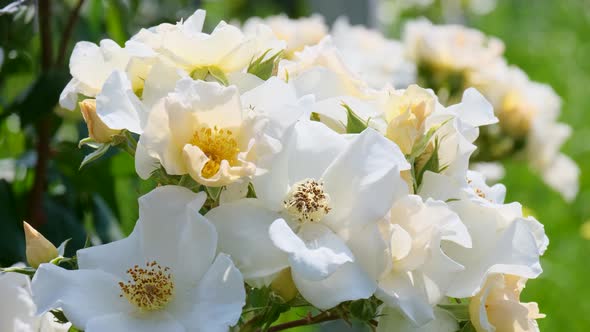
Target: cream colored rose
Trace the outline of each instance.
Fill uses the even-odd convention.
[[[419,63],[426,63],[440,70],[460,71],[477,69],[482,66],[486,66],[498,60],[504,51],[504,43],[497,38],[485,36],[482,32],[459,25],[434,25],[426,19],[418,19],[405,24],[403,39],[408,57]]]
[[[258,156],[257,150],[260,146],[258,138],[262,133],[261,127],[265,123],[242,107],[236,86],[225,87],[217,83],[197,81],[187,78],[179,81],[175,90],[153,108],[149,116],[145,130],[140,139],[136,153],[136,168],[141,178],[148,178],[159,162],[168,174],[179,175],[188,174],[198,183],[208,186],[222,186],[230,184],[242,178],[254,175],[257,169],[255,162]]]
[[[391,94],[386,103],[385,116],[388,123],[386,136],[397,144],[405,155],[410,154],[416,141],[424,135],[425,131],[425,119],[434,111],[435,105],[435,98],[427,91],[415,85],[411,85],[408,89],[404,91],[402,95]]]
[[[471,320],[477,332],[535,332],[539,331],[536,319],[543,318],[546,316],[540,313],[537,303],[520,303],[520,295],[525,285],[526,279],[511,275],[495,274],[489,276],[484,286],[478,294],[471,298],[469,309]]]
[[[290,58],[297,52],[302,50],[306,46],[311,46],[316,44],[328,34],[328,28],[325,23],[323,17],[319,15],[313,15],[309,17],[305,17],[296,19],[292,19],[283,14],[262,19],[258,17],[254,17],[247,20],[244,25],[243,29],[247,35],[255,31],[258,25],[263,24],[269,26],[273,33],[278,39],[286,42],[285,57]]]

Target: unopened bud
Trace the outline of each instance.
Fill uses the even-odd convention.
[[[36,268],[42,263],[48,263],[59,255],[57,248],[41,234],[26,222],[23,222],[25,236],[27,261],[31,267]]]
[[[273,291],[282,298],[286,302],[287,302],[293,299],[297,296],[298,292],[291,275],[291,268],[283,269],[272,282],[270,286]]]
[[[87,125],[89,136],[95,141],[99,143],[108,143],[112,141],[112,136],[118,134],[121,130],[115,130],[108,127],[99,117],[96,112],[96,99],[86,99],[79,103],[80,109],[84,119]]]

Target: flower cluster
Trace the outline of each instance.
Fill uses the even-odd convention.
[[[490,101],[499,120],[498,124],[484,128],[476,144],[479,150],[473,155],[472,167],[486,173],[491,180],[499,180],[503,175],[503,170],[497,162],[510,157],[525,159],[533,169],[540,173],[544,181],[569,201],[574,199],[578,191],[579,168],[569,157],[558,151],[571,133],[570,127],[557,121],[561,107],[560,99],[550,86],[531,81],[525,73],[517,67],[508,64],[503,56],[504,45],[501,40],[488,36],[477,30],[457,25],[434,25],[425,19],[417,19],[406,23],[401,41],[385,38],[380,32],[360,26],[350,26],[344,17],[336,21],[330,32],[329,42],[320,38],[328,36],[329,29],[318,16],[296,20],[289,20],[284,17],[272,17],[262,20],[255,18],[250,21],[269,23],[277,37],[287,42],[287,49],[302,49],[302,43],[311,46],[321,43],[328,43],[337,49],[341,59],[352,73],[374,89],[381,89],[388,83],[397,88],[405,88],[412,84],[418,84],[424,88],[433,89],[443,105],[452,105],[460,102],[463,92],[470,87],[475,87]],[[287,35],[284,31],[298,31]],[[289,52],[289,58],[294,57],[293,52]]]
[[[571,128],[565,124],[557,122],[561,107],[561,102],[559,97],[550,86],[531,81],[523,71],[517,67],[508,65],[503,55],[504,45],[500,40],[486,36],[479,31],[455,25],[434,25],[424,19],[407,22],[403,38],[408,56],[416,63],[418,70],[417,81],[422,85],[433,89],[450,104],[458,101],[463,90],[469,87],[476,87],[492,104],[499,121],[497,125],[488,127],[483,130],[476,144],[479,150],[473,158],[480,162],[493,162],[512,156],[520,156],[527,160],[531,167],[541,174],[545,182],[569,201],[574,199],[578,191],[579,170],[576,164],[567,156],[559,152],[561,146],[571,134]]]
[[[68,258],[37,233],[31,238],[29,260],[39,266],[6,270],[32,274],[32,299],[38,315],[51,311],[83,331],[226,331],[236,324],[241,331],[266,331],[289,307],[310,307],[310,317],[294,323],[309,324],[335,319],[359,320],[382,331],[538,331],[535,319],[542,317],[534,304],[520,304],[519,296],[525,281],[541,275],[540,258],[549,242],[539,221],[524,215],[520,203],[504,203],[504,185],[487,186],[484,175],[468,169],[480,131],[498,122],[493,106],[475,88],[466,89],[454,105],[445,106],[433,91],[414,85],[398,90],[386,81],[399,67],[385,65],[391,58],[381,53],[402,47],[370,31],[339,22],[332,36],[309,38],[298,24],[322,25],[316,17],[296,24],[284,18],[270,20],[272,29],[258,20],[250,21],[243,29],[221,22],[210,34],[202,31],[205,13],[199,10],[183,22],[152,27],[136,34],[122,47],[107,39],[98,44],[78,42],[70,60],[72,79],[61,96],[62,107],[76,108],[76,100],[87,124],[90,137],[80,142],[96,148],[82,163],[91,162],[113,146],[133,154],[139,177],[155,179],[160,185],[139,199],[139,218],[132,233],[123,240],[79,250],[75,258]],[[469,69],[474,63],[451,56],[448,66],[458,63]],[[273,325],[274,332],[295,325]],[[311,27],[309,33],[324,33]]]

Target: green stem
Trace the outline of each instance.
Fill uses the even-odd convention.
[[[127,152],[127,153],[133,157],[135,157],[135,149],[134,149],[125,142],[118,145],[116,146],[122,149]]]
[[[323,322],[337,320],[341,318],[340,316],[330,312],[326,311],[319,314],[313,317],[309,315],[305,318],[273,326],[268,329],[268,332],[274,332],[281,331],[297,327],[312,325],[321,323]]]
[[[135,150],[137,149],[137,142],[133,136],[129,131],[125,131],[125,136],[129,145]]]

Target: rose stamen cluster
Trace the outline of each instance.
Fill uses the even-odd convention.
[[[128,301],[138,307],[140,311],[149,311],[162,309],[168,304],[174,295],[174,284],[172,275],[169,267],[162,267],[155,260],[147,263],[142,267],[136,265],[126,271],[131,280],[124,282],[118,282],[122,292],[121,297],[125,297]]]
[[[330,212],[330,196],[324,192],[324,185],[322,181],[317,181],[313,179],[306,179],[294,184],[283,203],[288,214],[301,223],[312,222],[318,222],[326,215]]]
[[[213,128],[205,127],[195,132],[189,144],[191,144],[200,148],[209,159],[205,164],[201,170],[202,174],[205,178],[210,178],[217,174],[220,168],[221,162],[225,159],[232,167],[236,164],[239,151],[238,145],[232,131],[228,129],[219,128],[215,125]]]

